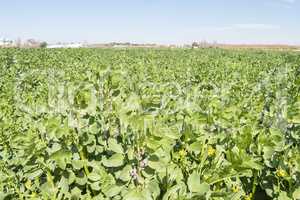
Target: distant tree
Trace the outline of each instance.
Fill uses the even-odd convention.
[[[200,45],[196,42],[193,42],[192,44],[192,48],[198,48],[199,46]]]
[[[26,42],[24,43],[24,47],[31,48],[35,48],[40,46],[40,42],[34,39],[30,39],[26,40]]]
[[[46,43],[48,42],[43,42],[41,43],[40,44],[40,48],[46,48],[48,44]]]

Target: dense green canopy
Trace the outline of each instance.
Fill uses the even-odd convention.
[[[250,199],[255,196],[258,200],[266,198],[258,195],[266,195],[273,199],[300,199],[300,55],[295,52],[278,52],[249,50],[193,49],[0,49],[0,199],[125,199],[129,200],[150,199]]]

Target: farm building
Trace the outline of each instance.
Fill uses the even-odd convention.
[[[80,43],[74,43],[70,44],[58,44],[48,45],[47,48],[79,48],[84,47],[84,45]]]
[[[0,38],[0,47],[6,46],[10,46],[13,45],[14,42],[11,40],[6,39],[4,38]]]

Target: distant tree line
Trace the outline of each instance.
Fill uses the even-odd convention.
[[[193,42],[192,44],[192,48],[214,48],[218,47],[218,46],[217,42],[215,42],[211,43],[204,40],[205,41],[197,42]]]

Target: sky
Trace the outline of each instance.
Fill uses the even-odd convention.
[[[97,43],[120,42],[173,44],[191,43],[195,41],[204,41],[224,43],[253,44],[261,43],[268,44],[300,44],[300,0],[105,0],[50,0],[46,1],[36,0],[0,0],[0,38],[19,39],[23,40],[32,38],[50,43],[63,42],[82,42]]]

